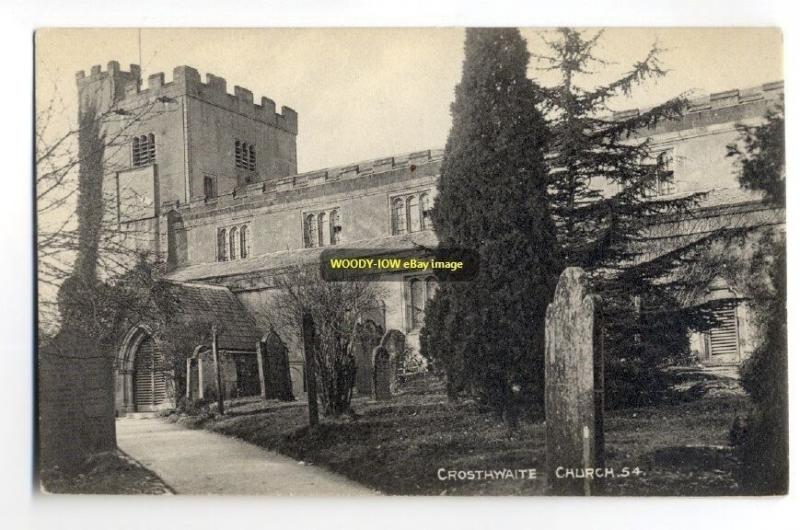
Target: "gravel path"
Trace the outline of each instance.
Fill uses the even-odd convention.
[[[155,473],[178,494],[187,494],[322,496],[376,495],[374,491],[333,473],[317,467],[305,465],[289,458],[233,438],[206,431],[187,429],[157,418],[141,419],[117,419],[117,439],[119,448]]]

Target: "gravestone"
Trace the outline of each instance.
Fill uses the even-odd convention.
[[[390,389],[393,394],[397,391],[398,378],[397,375],[399,367],[399,363],[403,361],[405,346],[405,335],[397,329],[391,329],[384,334],[380,344],[386,349],[390,357]]]
[[[374,364],[373,376],[374,380],[373,385],[373,396],[375,400],[388,400],[392,397],[390,385],[391,373],[391,359],[389,353],[385,347],[381,346],[377,346],[374,350],[373,354]]]
[[[586,473],[586,469],[604,468],[603,407],[603,357],[599,298],[588,294],[586,274],[579,267],[569,267],[562,272],[555,293],[553,302],[548,306],[546,316],[545,387],[547,476],[551,494],[559,495],[590,495],[597,492],[601,485],[592,473]]]
[[[289,366],[288,349],[280,337],[275,331],[271,330],[259,346],[263,355],[264,399],[276,399],[284,401],[294,401],[292,384]]]
[[[351,349],[357,365],[356,380],[356,388],[359,394],[364,395],[369,395],[372,393],[373,381],[373,372],[372,368],[374,348],[380,344],[383,331],[381,327],[371,320],[366,320],[365,322],[356,325],[355,335]]]

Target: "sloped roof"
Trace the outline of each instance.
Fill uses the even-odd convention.
[[[177,304],[175,317],[181,322],[210,322],[216,324],[219,331],[218,336],[218,347],[223,350],[241,350],[254,351],[261,335],[258,331],[255,321],[234,294],[227,287],[202,284],[193,284],[174,282],[168,282],[170,291],[176,298]]]
[[[277,270],[292,266],[313,263],[319,260],[323,251],[333,248],[329,246],[286,250],[232,261],[204,263],[178,269],[167,276],[169,280],[181,282],[194,281],[211,278],[241,275],[264,271]],[[357,241],[349,241],[342,248],[351,248],[375,250],[398,250],[413,249],[420,246],[428,248],[435,248],[438,241],[432,229],[408,234],[382,237]]]

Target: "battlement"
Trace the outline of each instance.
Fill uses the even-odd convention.
[[[118,61],[110,61],[105,72],[99,64],[92,67],[88,76],[83,70],[76,73],[79,90],[95,82],[113,79],[121,83],[122,95],[119,105],[123,107],[127,104],[135,105],[141,103],[142,99],[152,100],[161,97],[173,98],[177,96],[188,95],[291,133],[296,135],[298,131],[298,119],[296,111],[289,107],[283,106],[280,113],[276,112],[276,105],[274,101],[262,96],[260,104],[254,103],[253,93],[245,88],[235,85],[233,94],[227,93],[227,80],[210,73],[206,74],[206,83],[202,82],[200,74],[196,69],[189,66],[174,67],[171,81],[166,81],[163,71],[148,76],[146,88],[142,88],[140,66],[132,64],[129,72],[121,71]]]
[[[397,155],[390,157],[369,160],[347,165],[306,172],[269,181],[250,184],[238,187],[231,193],[221,195],[208,201],[203,197],[193,197],[189,205],[182,205],[183,208],[216,209],[228,207],[239,203],[242,199],[260,196],[276,196],[280,193],[303,190],[331,183],[404,169],[409,172],[414,173],[418,168],[441,161],[445,152],[441,149],[431,149],[421,151]]]
[[[777,81],[743,89],[734,89],[710,94],[689,99],[686,115],[694,113],[732,107],[743,104],[761,101],[777,101],[784,93],[784,81]],[[629,109],[615,112],[611,115],[613,120],[624,120],[636,116],[651,109],[646,109]]]

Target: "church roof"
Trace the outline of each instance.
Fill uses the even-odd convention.
[[[319,261],[322,252],[336,247],[327,247],[291,249],[232,261],[204,263],[193,265],[176,270],[166,277],[170,280],[183,282],[224,277],[237,276],[266,271],[278,270],[293,266],[313,263]],[[399,250],[412,249],[420,247],[435,248],[437,244],[437,239],[435,234],[431,229],[407,234],[381,237],[356,241],[348,241],[342,248],[362,249],[379,251],[386,250]]]
[[[178,321],[188,323],[192,322],[213,323],[217,325],[218,333],[218,347],[222,350],[239,350],[254,351],[257,343],[261,337],[254,320],[234,294],[227,287],[197,283],[190,284],[170,281],[168,285],[177,302],[175,317]]]

